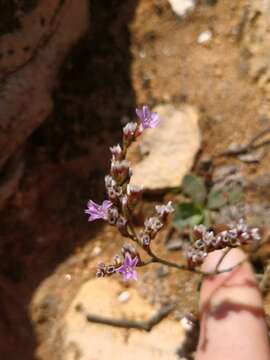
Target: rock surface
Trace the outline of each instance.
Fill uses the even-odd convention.
[[[26,140],[31,134],[48,116],[52,110],[53,106],[51,94],[57,82],[58,70],[69,50],[85,32],[88,26],[88,0],[80,1],[80,7],[76,0],[62,1],[48,1],[40,0],[38,6],[31,12],[21,18],[21,29],[15,32],[3,35],[0,39],[0,79],[2,83],[0,93],[0,170],[3,165]]]
[[[76,305],[82,304],[86,311],[92,314],[98,314],[106,317],[115,318],[126,318],[140,320],[146,320],[154,314],[156,310],[142,299],[134,288],[129,290],[130,296],[129,300],[123,304],[119,300],[119,295],[122,291],[121,285],[114,279],[94,279],[87,282],[83,285],[77,295],[66,314],[63,326],[63,360],[106,360],[110,359],[125,360],[150,359],[161,360],[177,360],[176,351],[180,344],[183,338],[183,330],[179,322],[166,318],[153,328],[150,333],[137,330],[130,331],[126,329],[114,328],[106,325],[92,324],[86,321],[83,314],[75,310]]]
[[[137,146],[145,155],[141,161],[132,167],[133,175],[131,182],[134,185],[142,185],[145,190],[160,190],[180,186],[183,178],[190,170],[193,164],[196,154],[200,147],[201,137],[198,122],[198,115],[195,109],[189,106],[179,109],[175,108],[170,105],[160,105],[153,110],[158,112],[162,120],[158,127],[154,129],[150,129],[144,132]]]
[[[252,79],[258,82],[259,86],[265,89],[270,90],[269,82],[270,78],[270,30],[269,26],[270,8],[270,2],[263,0],[250,0],[249,5],[243,14],[242,29],[242,55],[243,67],[247,69]]]

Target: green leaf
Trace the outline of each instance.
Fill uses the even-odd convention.
[[[225,192],[224,189],[218,189],[212,188],[208,196],[208,200],[207,207],[210,209],[219,209],[228,203],[228,196]]]
[[[208,209],[204,209],[203,214],[203,222],[202,222],[206,227],[210,227],[211,223],[211,215],[209,210]]]
[[[198,225],[202,223],[203,221],[203,215],[201,214],[199,215],[195,215],[190,217],[186,219],[176,219],[173,223],[174,227],[180,230],[182,230],[188,227],[191,228],[192,228],[196,225]]]
[[[236,204],[237,203],[243,199],[244,194],[241,186],[239,185],[235,185],[228,193],[228,202],[232,205]]]
[[[182,230],[183,229],[187,227],[192,227],[199,224],[203,222],[204,216],[203,209],[199,206],[193,203],[180,203],[176,208],[175,216],[173,221],[173,225],[177,228]]]
[[[194,203],[198,204],[202,204],[205,202],[206,196],[206,189],[204,181],[199,177],[196,176],[192,174],[189,174],[184,177],[182,185],[183,192],[191,198]]]
[[[179,203],[176,207],[175,213],[175,217],[177,217],[185,219],[196,214],[201,214],[202,212],[202,210],[200,206],[194,203],[190,202],[181,202],[183,203]]]

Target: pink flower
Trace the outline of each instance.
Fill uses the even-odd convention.
[[[125,281],[132,280],[136,280],[138,279],[138,275],[136,269],[137,264],[138,262],[138,258],[137,256],[132,259],[132,258],[129,252],[126,252],[124,262],[116,271],[122,274],[123,276],[123,280]]]
[[[107,220],[108,218],[108,209],[114,204],[108,200],[102,201],[104,202],[100,205],[97,204],[91,200],[90,199],[87,205],[87,210],[86,208],[85,213],[89,215],[88,221],[93,221],[98,219],[102,219]]]
[[[154,128],[159,124],[160,120],[158,113],[154,112],[151,111],[148,106],[144,105],[142,108],[143,109],[136,109],[136,113],[139,118],[140,118],[143,129],[152,128]]]

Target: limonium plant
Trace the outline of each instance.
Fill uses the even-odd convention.
[[[152,250],[152,243],[159,232],[164,228],[167,218],[174,210],[172,202],[155,206],[152,216],[145,219],[143,228],[137,229],[133,223],[133,212],[141,197],[143,189],[129,184],[133,173],[127,158],[127,153],[130,146],[145,131],[153,131],[163,121],[158,114],[146,106],[135,110],[139,120],[135,122],[128,122],[123,128],[122,145],[118,144],[110,148],[111,158],[110,173],[105,176],[105,186],[108,197],[100,204],[96,204],[93,200],[89,200],[85,213],[89,216],[88,220],[93,221],[101,219],[116,227],[124,238],[132,240],[133,244],[125,243],[121,250],[121,255],[116,255],[112,264],[98,263],[96,274],[98,278],[115,274],[121,274],[124,281],[138,280],[137,268],[153,263],[160,263],[165,265],[206,275],[208,274],[200,270],[200,266],[208,253],[218,249],[226,249],[224,257],[231,248],[246,246],[257,247],[261,240],[261,236],[258,228],[251,228],[242,220],[236,223],[208,229],[203,225],[195,226],[192,233],[192,240],[185,251],[186,259],[186,264],[174,262],[159,256]],[[139,253],[138,248],[142,249],[145,255],[144,259]],[[216,270],[215,273],[230,271],[231,269]]]

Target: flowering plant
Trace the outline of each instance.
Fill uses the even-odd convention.
[[[122,248],[122,255],[115,256],[113,264],[106,265],[102,263],[98,265],[96,275],[100,277],[107,276],[117,273],[122,274],[124,281],[138,279],[137,268],[152,263],[158,263],[177,268],[191,271],[206,275],[199,267],[208,253],[217,249],[226,249],[224,256],[233,248],[246,245],[253,246],[260,244],[261,236],[258,228],[249,228],[242,219],[237,223],[208,229],[203,225],[194,226],[192,234],[192,240],[186,249],[187,263],[183,265],[160,257],[154,253],[151,244],[160,230],[164,227],[168,215],[174,211],[172,203],[157,205],[153,216],[145,219],[143,228],[138,231],[133,224],[132,213],[142,194],[142,189],[131,185],[132,172],[127,157],[127,152],[130,146],[145,130],[154,128],[159,125],[161,120],[158,114],[150,110],[148,106],[144,106],[140,109],[136,109],[136,113],[139,118],[139,122],[129,122],[124,126],[122,143],[110,148],[112,154],[110,172],[105,178],[105,185],[108,197],[100,206],[90,199],[85,212],[89,217],[90,222],[101,218],[116,227],[123,236],[131,240],[146,253],[147,259],[142,259],[136,247],[125,243]],[[220,271],[216,268],[215,273],[224,272],[232,269],[227,269]]]

